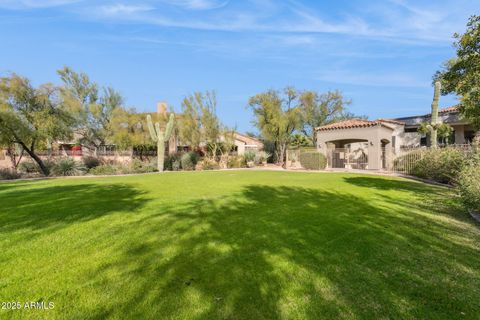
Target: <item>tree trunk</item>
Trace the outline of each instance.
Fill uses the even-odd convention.
[[[50,172],[49,171],[49,170],[45,165],[41,159],[30,149],[23,143],[20,142],[20,144],[23,148],[35,162],[39,165],[40,169],[45,176],[48,176]]]

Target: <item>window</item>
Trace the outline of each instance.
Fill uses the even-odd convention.
[[[396,136],[392,136],[391,140],[392,142],[392,148],[395,149],[396,145]]]
[[[411,128],[405,128],[404,131],[406,133],[417,133],[418,131],[419,130],[415,127]]]
[[[425,137],[421,137],[420,141],[420,145],[423,146],[427,146],[427,136],[423,136]]]
[[[465,131],[464,133],[465,143],[472,143],[475,136],[475,132],[473,131]]]

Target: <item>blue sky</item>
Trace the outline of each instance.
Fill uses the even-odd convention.
[[[271,88],[279,89],[291,84],[299,89],[323,91],[338,89],[353,100],[351,112],[368,115],[372,119],[428,113],[432,97],[431,77],[443,61],[454,55],[451,36],[455,32],[463,32],[469,15],[479,12],[480,5],[477,0],[412,1],[400,0],[275,1],[269,0],[142,0],[135,1],[68,0],[0,0],[0,74],[15,72],[30,78],[37,84],[48,82],[58,83],[56,71],[64,65],[86,72],[98,83],[112,86],[124,95],[127,105],[142,110],[154,110],[157,101],[164,100],[179,110],[183,96],[198,90],[216,90],[219,104],[218,113],[224,123],[241,131],[252,130],[252,114],[246,107],[249,96]],[[441,97],[441,107],[456,103],[455,97]]]

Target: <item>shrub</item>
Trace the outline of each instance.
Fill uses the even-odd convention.
[[[129,168],[128,173],[147,173],[156,171],[157,169],[156,163],[150,162],[145,162],[138,159],[133,159],[130,164],[128,170]]]
[[[465,166],[459,173],[457,181],[458,185],[458,190],[462,201],[467,208],[475,211],[480,212],[480,163],[472,163],[472,164]]]
[[[21,172],[26,173],[39,173],[40,171],[39,167],[38,166],[35,162],[29,160],[21,162],[18,166],[18,170]]]
[[[189,152],[182,155],[180,160],[181,164],[181,168],[184,170],[195,170],[195,167],[198,161],[198,155],[194,152]]]
[[[12,169],[4,168],[2,169],[0,169],[0,180],[10,180],[19,179],[21,176],[18,172]]]
[[[233,157],[229,157],[227,163],[227,168],[245,168],[246,166],[246,162],[245,157],[241,156],[231,156]]]
[[[86,170],[86,168],[81,164],[75,161],[74,159],[70,158],[64,158],[55,163],[53,167],[51,172],[53,175],[60,176],[72,176],[79,175],[83,174]]]
[[[255,164],[262,164],[267,163],[267,162],[271,155],[268,153],[264,151],[260,151],[256,153],[255,156],[254,160]]]
[[[174,153],[174,154],[167,156],[164,162],[164,169],[167,170],[172,171],[176,171],[180,170],[181,166],[180,160],[182,155],[180,154],[182,153]],[[156,157],[155,159],[154,158],[156,164]]]
[[[38,174],[38,173],[42,174],[40,168],[37,163],[32,160],[26,160],[28,161],[24,161],[19,164],[17,170],[22,173],[34,174]],[[47,159],[43,161],[44,166],[51,172],[56,163],[55,161]]]
[[[423,152],[422,158],[415,162],[412,169],[412,174],[418,177],[433,180],[442,183],[448,183],[453,184],[464,165],[466,160],[466,156],[464,152],[460,150],[452,148],[438,148],[436,149],[430,149]]]
[[[327,161],[325,156],[321,153],[317,152],[302,152],[304,153],[300,153],[299,159],[301,164],[303,168],[310,170],[321,170],[325,169]]]
[[[253,151],[249,150],[244,153],[244,155],[246,162],[253,162],[255,159],[256,153]]]
[[[89,173],[95,175],[113,175],[118,174],[121,172],[119,168],[117,166],[110,164],[105,164],[93,168],[89,170]]]
[[[87,156],[82,158],[84,165],[87,169],[91,169],[100,165],[101,165],[101,161],[99,158],[91,156]]]
[[[202,165],[202,169],[205,170],[216,170],[220,169],[220,167],[218,163],[213,160],[212,160],[205,158],[203,161]]]

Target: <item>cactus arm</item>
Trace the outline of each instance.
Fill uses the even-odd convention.
[[[158,141],[157,144],[157,168],[160,173],[163,172],[164,168],[164,164],[165,148],[165,144],[164,135],[159,135]]]
[[[150,115],[147,115],[147,124],[151,137],[153,141],[157,142],[158,140],[157,132],[156,132],[153,124],[152,119]]]
[[[159,138],[165,133],[161,130],[160,125],[157,121],[155,124],[155,129],[156,133],[157,141],[161,139]]]
[[[175,117],[173,113],[171,113],[169,119],[166,129],[165,134],[165,139],[166,141],[170,140],[170,138],[172,134],[174,123],[174,119]]]

